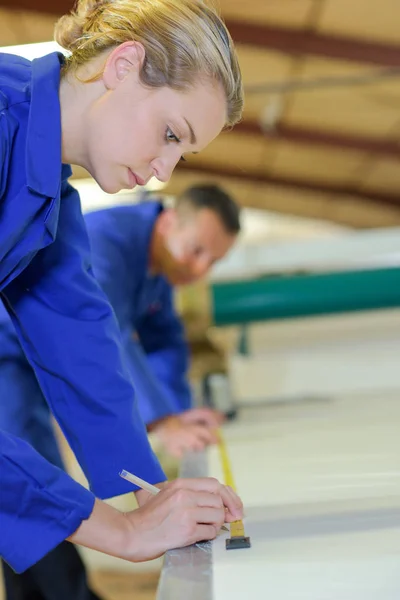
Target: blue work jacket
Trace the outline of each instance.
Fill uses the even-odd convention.
[[[136,392],[141,414],[147,424],[168,415],[181,412],[191,407],[191,393],[187,378],[187,371],[189,363],[189,352],[182,323],[174,308],[173,289],[164,276],[151,274],[149,267],[151,238],[156,221],[163,208],[159,202],[149,201],[132,205],[118,206],[90,213],[85,216],[91,247],[94,273],[110,301],[119,323],[130,372]]]
[[[25,441],[0,430],[0,555],[16,572],[21,572],[30,567],[55,547],[71,535],[92,512],[95,499],[94,495],[72,479],[62,470],[50,464]]]
[[[165,476],[148,442],[146,430],[138,410],[115,316],[92,271],[89,245],[78,194],[68,182],[72,170],[61,162],[61,123],[58,91],[62,56],[55,53],[30,62],[14,55],[0,54],[0,293],[14,324],[22,347],[35,372],[43,392],[82,468],[95,495],[103,498],[127,492],[133,488],[117,474],[124,468],[153,483],[164,480]],[[21,517],[18,489],[14,477],[8,478],[7,468],[0,471],[0,492],[4,514],[17,509]],[[41,488],[42,497],[41,512],[46,512],[46,499],[51,492],[53,468],[46,462],[32,460],[31,475],[34,480],[47,481],[47,487]],[[26,548],[37,543],[33,524],[31,538],[27,519]],[[47,518],[57,527],[50,503]],[[17,458],[23,464],[24,454],[22,445]],[[5,539],[12,540],[5,520]],[[39,543],[46,545],[44,537]]]

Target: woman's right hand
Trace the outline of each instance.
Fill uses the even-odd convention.
[[[204,540],[214,539],[223,523],[243,518],[243,506],[241,500],[230,487],[221,484],[214,478],[201,478],[197,479],[178,479],[171,482],[164,482],[159,484],[161,491],[154,497],[140,489],[136,494],[141,507],[129,513],[122,513],[104,502],[96,499],[90,516],[82,521],[77,530],[68,537],[70,541],[110,555],[134,562],[149,560],[158,557],[170,549],[182,547]]]
[[[210,540],[215,538],[224,522],[242,518],[243,514],[243,507],[239,498],[231,489],[212,478],[176,480],[166,484],[157,495],[149,498],[140,508],[125,514],[127,526],[125,538],[127,559],[136,562],[149,560],[160,556],[169,549],[184,547],[202,540]]]

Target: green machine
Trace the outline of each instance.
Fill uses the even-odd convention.
[[[210,320],[213,325],[219,326],[250,323],[260,321],[369,310],[391,308],[400,306],[400,267],[364,270],[260,277],[256,279],[213,283],[210,288]]]
[[[197,305],[192,317],[194,322],[217,326],[241,325],[237,352],[243,355],[250,355],[247,325],[256,322],[372,310],[379,310],[400,307],[400,268],[381,268],[352,271],[271,275],[253,279],[222,282],[216,282],[204,288],[202,294],[196,294],[192,306]],[[209,372],[204,379],[204,396],[206,403],[222,410],[229,417],[235,417],[236,409],[226,374]]]

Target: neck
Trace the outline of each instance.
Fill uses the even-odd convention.
[[[61,120],[62,128],[62,159],[63,163],[85,166],[85,150],[84,146],[83,115],[79,84],[75,82],[73,78],[66,76],[61,80],[60,89]]]
[[[79,165],[90,171],[87,149],[87,141],[88,125],[91,106],[104,92],[104,86],[101,79],[91,83],[84,83],[92,74],[94,69],[99,66],[99,59],[97,59],[87,65],[80,68],[76,74],[67,72],[61,80],[59,93],[61,112],[62,142],[62,159],[63,163]]]

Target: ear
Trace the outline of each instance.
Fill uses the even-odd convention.
[[[121,44],[110,53],[107,59],[103,72],[102,78],[106,89],[115,89],[127,76],[133,72],[139,74],[145,59],[145,49],[141,43],[133,41],[129,41]]]
[[[176,222],[177,218],[177,214],[175,209],[171,208],[166,208],[161,212],[158,220],[159,222],[159,230],[163,235],[169,232],[170,230]]]

